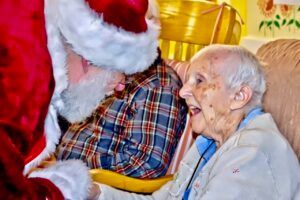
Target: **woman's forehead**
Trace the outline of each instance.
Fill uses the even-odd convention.
[[[209,74],[216,73],[216,67],[213,58],[205,56],[202,56],[196,59],[191,62],[191,65],[189,69],[189,74],[194,72],[201,73]]]
[[[236,56],[227,52],[211,52],[209,53],[203,54],[192,60],[190,68],[189,73],[194,72],[200,72],[212,74],[221,74],[226,71],[228,72],[230,69],[230,71],[238,64],[238,60]]]

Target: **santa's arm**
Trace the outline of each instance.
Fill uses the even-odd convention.
[[[65,199],[87,199],[88,194],[89,190],[92,184],[88,169],[85,164],[81,161],[77,160],[70,160],[66,161],[59,161],[50,167],[32,172],[29,176],[31,178],[44,178],[50,180],[55,186],[59,188],[63,195]]]
[[[0,132],[0,139],[3,143],[0,146],[0,161],[1,159],[0,167],[2,176],[0,180],[0,199],[54,199],[86,199],[91,185],[91,180],[88,172],[88,168],[80,161],[73,160],[58,162],[51,167],[33,172],[28,177],[23,175],[24,162],[24,158],[13,143],[8,135],[8,130],[11,135],[15,131],[11,129],[9,130],[2,125]]]
[[[15,129],[11,126],[7,124],[0,123],[0,139],[1,143],[0,148],[0,167],[1,171],[0,186],[0,199],[59,199],[64,199],[61,192],[50,180],[42,178],[36,178],[32,179],[27,177],[23,175],[24,161],[24,157],[19,150],[19,144],[14,142],[11,135],[19,133],[19,130]]]
[[[49,166],[45,166],[45,168],[36,170],[29,175],[30,178],[44,178],[50,180],[62,193],[65,199],[87,199],[87,196],[92,184],[90,175],[88,171],[89,170],[83,162],[78,160],[69,160],[67,161],[61,161],[55,162]],[[41,162],[41,158],[52,154],[58,141],[60,134],[61,134],[58,126],[57,121],[56,112],[52,105],[50,104],[47,117],[45,121],[45,133],[47,141],[46,147],[42,153],[41,152],[41,157],[39,156],[28,165],[36,164],[32,166],[36,166]],[[25,168],[27,170],[28,163]]]

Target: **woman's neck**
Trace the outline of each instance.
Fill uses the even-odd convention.
[[[233,111],[229,116],[227,121],[229,122],[224,126],[228,126],[222,129],[222,133],[217,134],[215,140],[218,148],[224,144],[236,131],[237,130],[240,123],[243,119],[245,116],[245,112],[240,110],[238,111]]]

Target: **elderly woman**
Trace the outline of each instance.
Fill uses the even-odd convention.
[[[179,93],[186,101],[191,113],[192,127],[194,132],[201,134],[181,163],[180,168],[173,180],[151,195],[147,196],[123,192],[104,185],[100,185],[99,194],[99,199],[225,199],[295,199],[299,197],[300,183],[300,172],[299,163],[291,147],[278,130],[274,121],[269,113],[264,113],[262,106],[262,100],[265,89],[265,81],[261,65],[254,55],[242,48],[237,46],[213,45],[202,49],[191,61],[186,82]]]

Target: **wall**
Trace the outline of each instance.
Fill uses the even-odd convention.
[[[258,47],[269,41],[274,40],[280,38],[300,38],[300,6],[275,5],[272,0],[247,0],[247,19],[246,23],[247,29],[247,33],[241,40],[240,44],[248,48],[255,53]]]
[[[248,29],[248,36],[254,36],[262,38],[300,38],[300,6],[280,5],[275,5],[272,0],[248,0],[247,5],[248,11],[248,19],[247,23]]]

